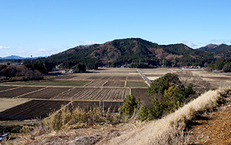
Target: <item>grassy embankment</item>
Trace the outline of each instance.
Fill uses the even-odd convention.
[[[184,106],[173,113],[170,114],[163,118],[158,120],[152,121],[146,125],[141,128],[132,131],[121,136],[115,138],[107,142],[107,144],[187,144],[190,142],[189,138],[190,138],[186,133],[187,128],[190,124],[190,122],[198,116],[198,115],[207,111],[215,111],[213,110],[221,104],[226,102],[225,101],[224,99],[230,95],[231,88],[227,89],[221,89],[213,91],[209,91],[200,96],[196,99],[190,102]]]

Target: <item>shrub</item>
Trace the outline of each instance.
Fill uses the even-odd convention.
[[[109,109],[106,113],[102,111],[102,109],[97,107],[95,108],[90,108],[90,110],[86,110],[79,108],[73,108],[71,109],[67,106],[65,106],[61,108],[61,109],[54,113],[50,115],[44,123],[44,125],[43,125],[46,129],[47,130],[56,130],[56,131],[64,129],[79,128],[84,127],[91,126],[98,123],[100,124],[104,123],[115,124],[121,121],[120,120],[119,114],[112,113]]]
[[[75,71],[79,73],[83,73],[86,72],[86,66],[81,64],[78,64],[74,66],[71,68],[75,70]]]
[[[193,85],[191,83],[186,89],[185,87],[181,82],[178,76],[179,75],[169,73],[151,83],[151,85],[148,89],[148,93],[150,98],[151,98],[151,106],[147,104],[142,104],[144,105],[140,108],[138,116],[140,121],[147,120],[156,119],[160,118],[164,115],[173,112],[183,105],[184,103],[186,98],[190,95],[196,93],[193,89]]]
[[[181,82],[176,74],[168,73],[166,74],[162,77],[159,77],[161,78],[155,80],[155,81],[151,83],[150,87],[148,89],[148,94],[152,95],[154,94],[158,94],[163,95],[165,90],[166,90],[170,87],[170,83],[173,83],[180,86],[182,85]]]
[[[121,105],[119,111],[120,109],[121,114],[124,114],[130,116],[138,109],[139,105],[139,101],[137,100],[136,99],[133,95],[128,95],[125,99],[123,104]]]
[[[193,89],[193,92],[190,93],[194,94],[195,93],[199,95],[202,94],[210,89],[211,86],[210,83],[204,80],[203,79],[201,76],[194,74],[190,71],[178,71],[177,73],[180,80],[183,86],[188,87],[188,90],[185,90],[190,92],[189,88],[190,89]]]
[[[182,88],[177,87],[173,84],[171,84],[171,86],[167,89],[169,90],[165,90],[164,96],[163,109],[165,112],[169,113],[173,112],[179,108],[179,107],[183,105],[183,103],[185,100],[185,94],[184,90],[180,89]]]

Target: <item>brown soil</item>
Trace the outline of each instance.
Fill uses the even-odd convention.
[[[147,88],[132,88],[131,90],[131,94],[135,96],[135,97],[140,99],[144,99],[148,97],[148,94],[146,94],[147,90]]]
[[[0,98],[11,98],[23,95],[23,94],[27,94],[27,93],[35,91],[40,89],[43,87],[19,87],[13,90],[10,90],[2,92],[0,92]]]
[[[30,101],[17,106],[13,107],[2,112],[0,112],[0,120],[20,120],[31,119],[42,118],[46,117],[51,113],[56,111],[60,109],[62,105],[65,105],[69,103],[69,101],[63,101],[45,100],[32,100]]]
[[[229,99],[229,103],[220,108],[219,109],[218,111],[202,115],[200,118],[194,121],[193,122],[194,125],[190,131],[191,136],[192,134],[191,143],[194,144],[208,144],[206,145],[215,144],[230,145],[231,143],[231,99]]]
[[[109,81],[105,83],[104,86],[115,87],[124,87],[125,83],[125,81]]]

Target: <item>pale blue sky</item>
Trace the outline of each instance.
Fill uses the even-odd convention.
[[[25,57],[34,56],[48,56],[68,49],[75,46],[96,43],[104,43],[116,39],[136,37],[142,38],[146,40],[161,44],[182,43],[195,48],[212,43],[220,44],[221,43],[231,44],[231,20],[230,16],[231,12],[231,0],[151,0],[75,0],[0,0],[0,57],[11,55],[17,55]]]

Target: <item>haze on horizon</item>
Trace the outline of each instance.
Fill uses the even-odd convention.
[[[24,57],[37,56],[48,56],[68,49],[80,45],[89,45],[95,43],[104,43],[115,39],[130,38],[141,38],[159,44],[166,44],[183,43],[193,48],[197,48],[211,43],[218,44],[224,43],[230,45],[231,43],[230,30],[231,21],[229,18],[231,1],[227,0],[205,0],[201,1],[197,0],[192,1],[176,0],[165,0],[159,1],[145,0],[141,1],[135,0],[114,0],[110,1],[102,0],[95,1],[91,0],[83,1],[70,0],[48,1],[43,0],[37,1],[24,0],[18,1],[6,1],[2,0],[0,3],[1,7],[0,12],[1,21],[0,26],[0,57],[12,55],[16,55]]]

